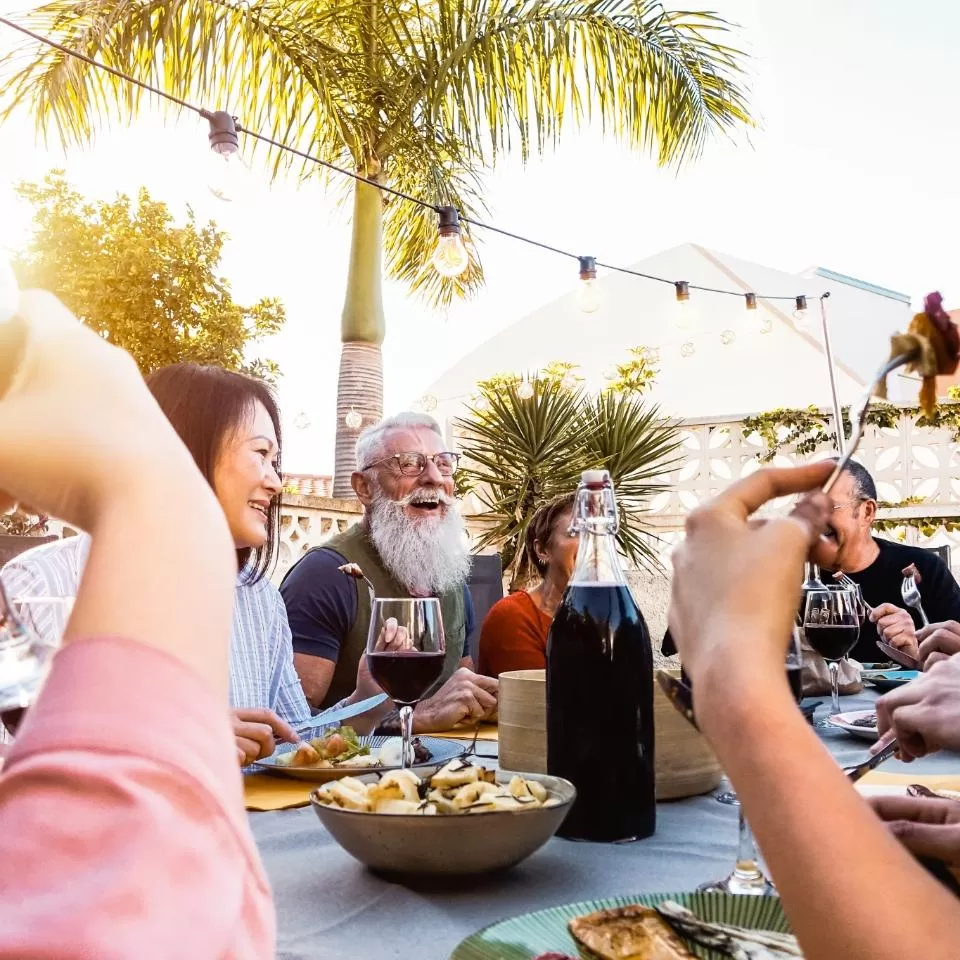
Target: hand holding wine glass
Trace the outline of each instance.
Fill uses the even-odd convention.
[[[413,708],[430,690],[442,674],[444,664],[445,642],[439,601],[435,598],[410,598],[406,599],[376,598],[372,606],[366,653],[367,663],[371,676],[399,707],[402,742],[402,764],[404,768],[411,766]]]

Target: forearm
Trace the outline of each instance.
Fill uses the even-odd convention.
[[[221,508],[193,465],[183,471],[162,469],[151,475],[156,464],[146,462],[143,473],[151,478],[103,508],[93,528],[91,549],[64,642],[79,636],[110,635],[137,639],[176,657],[201,675],[219,699],[227,700],[229,633],[236,573],[235,555]],[[171,510],[176,513],[176,523],[171,522]]]
[[[756,672],[725,662],[698,672],[695,680],[697,717],[734,784],[777,885],[787,913],[809,960],[844,957],[848,960],[891,960],[921,953],[928,958],[955,958],[960,906],[897,844],[852,787],[794,706],[784,676],[758,677]],[[891,891],[896,891],[897,924],[876,924],[876,904],[889,901]]]

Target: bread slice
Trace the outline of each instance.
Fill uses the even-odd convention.
[[[695,956],[687,950],[681,939],[654,909],[638,905],[604,910],[574,918],[568,922],[568,929],[576,941],[588,954],[601,960],[684,960]]]

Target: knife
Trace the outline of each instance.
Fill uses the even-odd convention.
[[[298,731],[328,726],[334,723],[360,715],[380,705],[388,699],[387,694],[382,693],[350,705],[328,710],[299,725],[294,729]]]
[[[906,667],[913,670],[922,670],[922,663],[917,659],[889,645],[881,640],[877,640],[876,644],[880,650],[890,658],[902,666]]]
[[[843,771],[846,775],[851,783],[855,783],[866,774],[874,769],[882,763],[891,758],[896,752],[898,745],[896,740],[892,740],[879,752],[862,763],[849,767],[843,768]]]
[[[695,729],[699,730],[694,716],[692,691],[690,687],[664,670],[657,670],[656,677],[664,693],[673,705]]]

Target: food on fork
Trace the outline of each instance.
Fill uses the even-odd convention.
[[[639,905],[630,905],[599,911],[571,919],[568,924],[569,933],[588,954],[601,960],[681,960],[694,957],[679,937],[655,909]]]
[[[365,576],[359,564],[351,562],[342,565],[338,567],[338,571],[355,579],[365,579]]]
[[[960,362],[960,331],[942,306],[943,298],[938,291],[927,295],[924,301],[924,311],[914,316],[906,334],[894,334],[891,338],[891,358],[905,354],[916,354],[915,358],[906,369],[919,373],[923,379],[918,402],[923,416],[932,416],[936,407],[936,377],[955,373]],[[877,395],[885,399],[887,394],[885,381],[878,386]]]
[[[913,577],[918,587],[922,581],[921,576],[915,564],[911,563],[901,571],[903,578]]]
[[[551,796],[541,782],[515,775],[507,782],[498,782],[494,772],[459,759],[451,762],[426,781],[409,769],[392,771],[383,775],[375,782],[366,783],[351,777],[328,783],[315,792],[317,799],[322,805],[369,813],[419,815],[452,815],[532,809],[555,806],[559,801]]]

